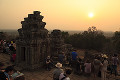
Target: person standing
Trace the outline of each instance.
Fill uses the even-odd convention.
[[[112,66],[111,75],[113,71],[114,73],[114,75],[117,76],[117,65],[119,64],[119,60],[117,56],[117,54],[114,54],[113,58],[112,56]]]
[[[58,55],[59,61],[59,62],[63,64],[65,57],[64,52],[63,52]]]
[[[74,73],[76,69],[76,67],[77,63],[76,65],[77,61],[77,59],[78,55],[75,49],[71,54],[72,59],[71,64],[71,68],[72,66]]]
[[[72,55],[72,60],[76,60],[78,55],[76,52],[76,50],[74,50],[71,55]]]
[[[89,60],[88,59],[84,65],[85,67],[85,72],[86,76],[90,76],[91,70],[91,64]]]
[[[12,57],[13,53],[15,53],[15,47],[14,49],[13,44],[11,44],[10,48],[9,46],[10,52],[10,61],[13,62],[13,58]]]
[[[99,74],[101,65],[102,65],[100,60],[99,59],[101,58],[97,57],[98,58],[94,59],[93,66],[94,77],[95,79],[98,75]]]
[[[107,68],[108,64],[107,57],[104,57],[103,64],[102,62],[101,74],[101,80],[106,80],[106,76]]]
[[[12,56],[12,61],[15,62],[16,57],[16,53],[13,53]]]
[[[77,56],[76,65],[75,73],[78,74],[82,73],[81,72],[81,67],[82,59]]]

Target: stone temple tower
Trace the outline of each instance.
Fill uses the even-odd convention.
[[[46,24],[46,23],[42,21],[43,17],[42,14],[41,16],[39,11],[34,11],[34,13],[32,14],[28,14],[28,17],[23,19],[25,20],[23,21],[21,21],[22,27],[23,28],[18,29],[19,34],[19,38],[16,42],[17,47],[16,48],[16,65],[24,69],[24,68],[27,69],[35,69],[41,67],[42,67],[42,66],[44,63],[46,56],[50,55],[49,39],[48,36],[48,30],[44,28]]]

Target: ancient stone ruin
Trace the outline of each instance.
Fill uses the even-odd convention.
[[[63,44],[64,46],[64,40],[63,42],[61,31],[59,30],[53,30],[53,32],[51,32],[51,38],[50,36],[51,40],[51,49],[52,53],[51,51],[52,55],[51,53],[52,56],[57,56],[60,52],[61,54],[62,46]]]
[[[57,56],[60,51],[63,51],[65,48],[64,40],[62,39],[62,35],[60,30],[53,30],[53,31],[50,35],[49,37],[48,34],[48,30],[46,29],[45,28],[46,23],[42,21],[43,17],[43,16],[39,14],[41,13],[38,11],[34,11],[34,14],[28,14],[28,17],[23,19],[25,20],[21,22],[22,26],[22,28],[18,29],[19,34],[19,38],[16,42],[16,54],[17,52],[16,59],[16,65],[24,69],[34,69],[42,67],[44,65],[46,57],[49,55],[55,57],[53,56]]]

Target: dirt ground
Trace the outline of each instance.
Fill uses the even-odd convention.
[[[20,72],[24,73],[24,75],[26,79],[27,80],[52,80],[52,78],[53,74],[52,74],[54,69],[54,67],[51,71],[47,71],[44,69],[42,69],[34,71],[24,71],[26,70]],[[73,72],[70,76],[71,80],[102,80],[99,78],[94,79],[92,74],[91,77],[86,77],[83,75],[75,75]],[[5,65],[5,67],[13,64],[10,62],[10,56],[8,54],[0,53],[0,62],[3,62]],[[106,77],[110,79],[106,79],[108,80],[116,80],[114,76],[111,75],[111,76]],[[118,80],[120,79],[120,77],[118,77]]]

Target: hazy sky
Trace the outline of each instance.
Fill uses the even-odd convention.
[[[91,26],[95,26],[99,29],[105,31],[113,31],[120,30],[120,0],[0,0],[0,29],[16,29],[21,28],[21,21],[30,14],[37,10],[40,11],[41,11],[41,13],[44,17],[43,21],[47,23],[45,27],[49,30],[55,29],[68,30],[86,30]],[[93,17],[90,18],[88,15],[90,14],[88,13],[93,13]]]

